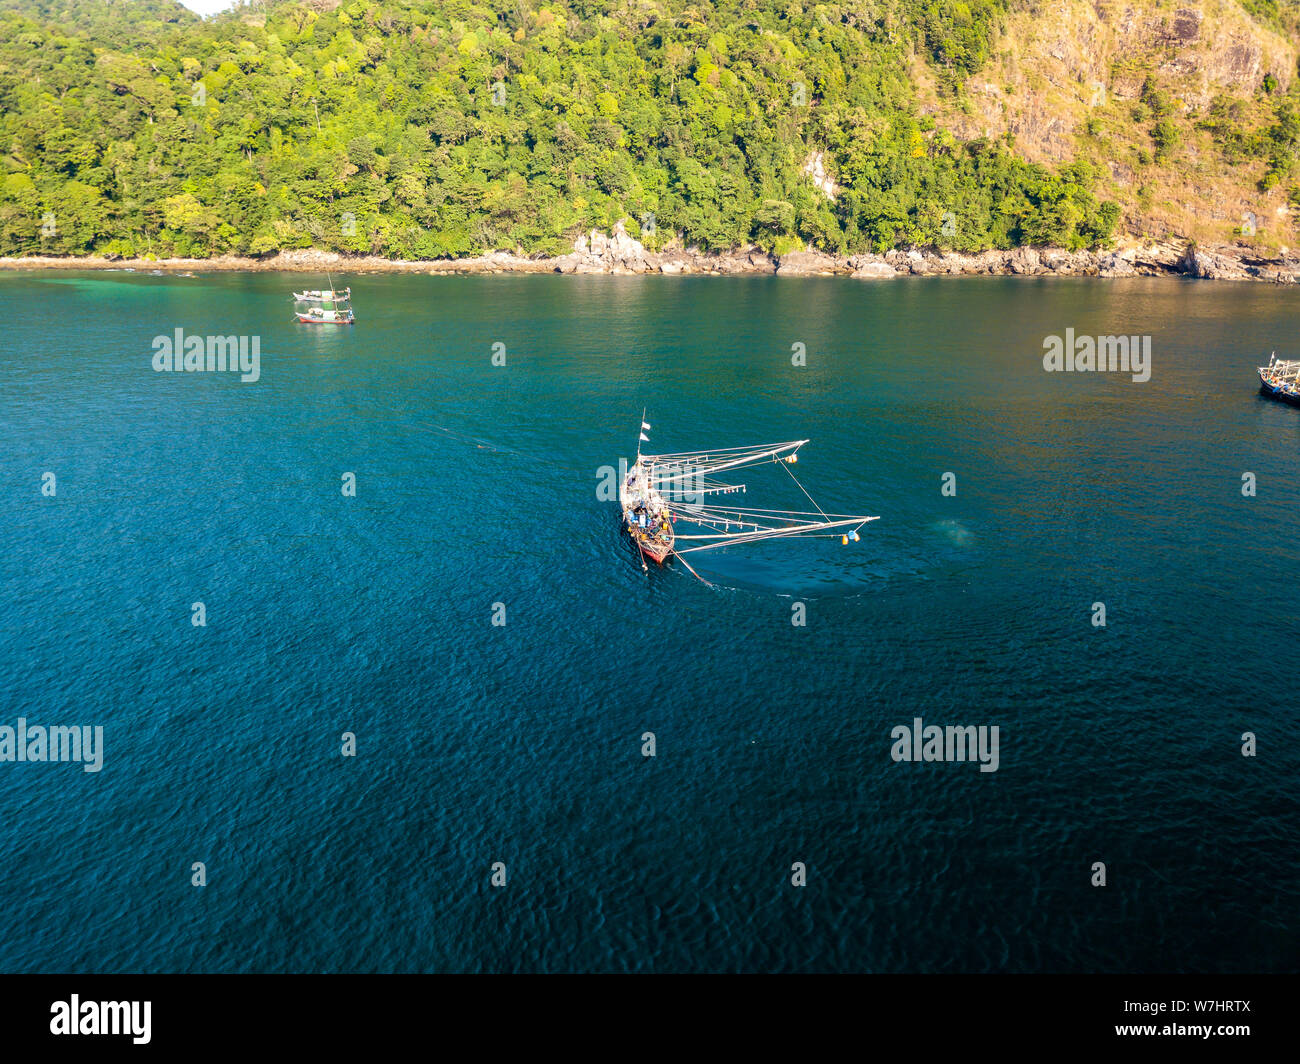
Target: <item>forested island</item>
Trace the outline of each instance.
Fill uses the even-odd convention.
[[[519,257],[566,256],[582,234],[625,229],[645,251],[758,249],[766,255],[880,256],[896,248],[961,253],[1034,247],[1103,252],[1118,238],[1241,240],[1265,253],[1286,252],[1300,143],[1292,9],[1269,0],[1199,5],[1194,25],[1184,7],[1159,3],[1059,5],[1068,37],[1072,10],[1098,42],[1085,61],[1066,50],[1053,80],[1054,46],[1036,47],[1052,8],[1014,0],[860,0],[835,4],[774,0],[564,0],[271,0],[204,20],[169,0],[0,0],[0,255],[141,258],[263,257],[306,249],[395,260],[445,260],[503,252]]]

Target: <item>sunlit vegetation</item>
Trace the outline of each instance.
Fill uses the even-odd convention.
[[[715,250],[753,243],[778,251],[807,246],[842,253],[926,244],[968,250],[1029,244],[1078,248],[1106,243],[1120,210],[1097,195],[1097,175],[1083,163],[1052,170],[1026,163],[1006,139],[962,141],[918,113],[906,63],[915,48],[944,76],[965,75],[983,63],[1001,6],[994,0],[864,0],[839,4],[744,0],[694,4],[680,0],[410,0],[256,4],[215,20],[201,21],[165,0],[0,0],[0,254],[255,255],[308,247],[402,258],[456,257],[501,248],[539,254],[566,251],[577,233],[622,220],[652,248],[673,241]],[[816,151],[836,186],[832,201],[800,171]]]

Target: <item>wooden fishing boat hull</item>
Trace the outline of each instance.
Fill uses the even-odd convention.
[[[672,554],[675,544],[675,535],[670,524],[666,534],[651,535],[651,529],[644,529],[638,524],[630,520],[624,520],[624,531],[630,536],[642,555],[660,565]]]
[[[329,325],[351,325],[355,323],[355,318],[351,317],[343,319],[330,320],[312,317],[298,314],[299,323]]]
[[[1261,381],[1260,393],[1264,395],[1290,404],[1300,406],[1300,393],[1290,391],[1270,383],[1261,371],[1260,377]]]
[[[672,552],[672,542],[666,544],[660,541],[648,541],[644,539],[637,539],[637,545],[643,556],[652,560],[661,566]]]

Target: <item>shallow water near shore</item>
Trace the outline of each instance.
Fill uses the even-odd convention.
[[[1282,287],[1153,279],[918,278],[874,285],[843,279],[644,277],[350,277],[358,322],[349,328],[299,326],[291,316],[296,274],[0,273],[0,478],[3,482],[0,725],[103,725],[104,767],[0,762],[0,971],[1284,971],[1300,957],[1300,728],[1286,666],[1300,633],[1292,569],[1300,536],[1300,411],[1259,397],[1254,368],[1294,339],[1298,294]],[[633,456],[643,406],[654,451],[809,438],[795,472],[825,510],[879,515],[857,542],[775,542],[691,557],[710,588],[676,564],[644,575],[618,531],[616,506],[597,497],[603,469]],[[1043,339],[1065,334],[1152,336],[1152,376],[1043,372]],[[154,337],[184,334],[257,336],[261,377],[153,371]],[[891,729],[923,723],[1000,727],[1000,764],[894,762]],[[754,506],[802,508],[798,489],[775,467],[745,477]],[[1243,732],[1258,736],[1258,757],[1241,756]],[[340,757],[343,732],[355,733],[357,756]],[[793,863],[806,864],[808,886],[791,887]],[[1094,862],[1106,863],[1107,886],[1090,886]]]

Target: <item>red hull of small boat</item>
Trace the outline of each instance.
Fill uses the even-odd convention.
[[[651,539],[637,526],[624,524],[624,531],[632,538],[634,543],[643,556],[661,565],[673,551],[675,544],[675,536],[670,533],[666,543],[659,539]]]
[[[638,543],[641,553],[646,557],[654,561],[658,564],[662,565],[671,552],[671,547],[660,545],[648,545],[644,543]]]

